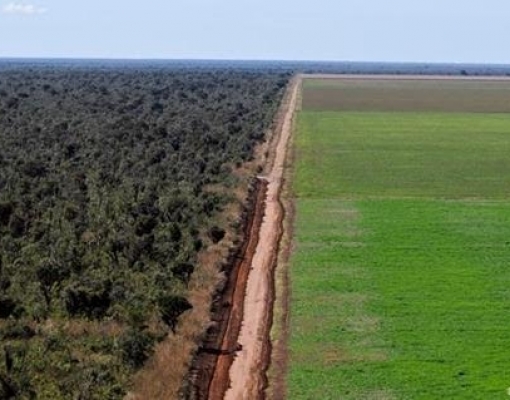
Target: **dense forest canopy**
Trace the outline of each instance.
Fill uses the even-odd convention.
[[[187,284],[197,266],[196,257],[201,249],[222,240],[226,228],[217,217],[232,198],[228,190],[237,186],[234,169],[253,157],[254,146],[265,138],[290,75],[273,70],[218,68],[168,68],[162,65],[121,67],[42,65],[3,63],[0,69],[0,341],[0,398],[81,399],[115,399],[124,396],[129,375],[142,365],[156,342],[175,331],[179,316],[192,306],[186,298]]]
[[[209,71],[213,70],[258,71],[262,70],[274,73],[322,73],[345,74],[401,74],[424,75],[458,75],[481,76],[501,76],[510,75],[510,65],[506,64],[429,63],[419,62],[408,63],[404,62],[367,62],[345,61],[310,61],[230,60],[132,60],[112,59],[108,60],[96,59],[18,59],[0,58],[0,69],[25,69],[29,66],[51,69],[56,66],[71,69],[81,69],[86,68],[106,70],[130,70],[143,68],[145,70],[169,69],[183,71]]]

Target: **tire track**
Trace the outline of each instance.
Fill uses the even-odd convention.
[[[293,78],[283,102],[274,142],[269,150],[268,163],[265,170],[266,175],[257,177],[245,221],[244,243],[238,253],[234,255],[228,264],[232,266],[231,271],[226,271],[227,280],[226,284],[213,305],[213,319],[215,323],[208,331],[205,339],[194,360],[189,377],[189,383],[184,397],[188,400],[264,400],[267,383],[266,373],[271,359],[271,347],[270,332],[272,324],[275,289],[274,275],[283,229],[284,210],[280,197],[287,146],[292,129],[292,120],[297,101],[298,90],[301,77]]]
[[[259,239],[253,258],[244,301],[244,314],[243,323],[238,341],[243,348],[237,353],[230,369],[230,386],[225,395],[224,400],[264,400],[267,382],[266,371],[270,361],[270,335],[274,298],[274,272],[277,260],[280,241],[283,230],[283,208],[280,199],[288,141],[292,132],[292,121],[297,101],[300,77],[293,79],[290,88],[290,97],[284,106],[284,112],[283,121],[274,153],[272,164],[267,177],[267,191],[264,210],[264,217],[258,233]]]

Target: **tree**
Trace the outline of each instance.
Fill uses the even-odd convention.
[[[121,351],[121,355],[124,362],[133,368],[140,368],[149,356],[154,339],[148,334],[139,329],[131,328],[120,338],[119,343]]]
[[[188,286],[192,273],[194,272],[194,267],[192,264],[188,263],[179,263],[178,265],[173,268],[172,269],[172,274]]]
[[[193,308],[191,304],[187,299],[181,296],[170,295],[164,296],[159,299],[158,303],[162,320],[168,325],[174,334],[176,333],[176,328],[178,321],[179,316],[186,311]]]
[[[42,261],[37,268],[36,273],[45,302],[48,309],[51,307],[52,293],[54,289],[59,289],[62,283],[70,274],[69,270],[60,265],[54,260],[47,259]]]

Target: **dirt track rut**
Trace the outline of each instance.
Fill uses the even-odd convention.
[[[292,120],[297,101],[298,92],[301,78],[296,76],[292,81],[281,107],[270,149],[264,175],[257,177],[250,199],[250,207],[246,216],[243,245],[227,264],[231,266],[227,272],[227,282],[213,304],[213,318],[215,322],[207,332],[205,339],[194,360],[190,372],[188,384],[182,395],[188,400],[264,400],[267,383],[266,372],[269,366],[271,355],[270,331],[273,319],[274,287],[274,276],[280,242],[283,231],[283,209],[280,198],[287,147],[292,129]]]
[[[283,209],[281,204],[280,197],[288,142],[292,131],[292,120],[297,101],[300,80],[296,77],[292,83],[289,97],[285,105],[283,121],[276,146],[272,164],[267,177],[263,178],[267,181],[264,215],[258,234],[258,243],[253,257],[244,300],[243,315],[243,322],[238,342],[243,348],[236,353],[229,375],[230,386],[225,395],[224,400],[238,400],[245,399],[253,400],[264,399],[264,389],[266,385],[266,373],[270,356],[270,341],[269,336],[272,320],[272,308],[274,300],[274,271],[277,260],[279,244],[282,232]]]

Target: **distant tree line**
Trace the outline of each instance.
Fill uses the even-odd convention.
[[[187,285],[195,269],[197,253],[206,246],[222,240],[226,228],[218,223],[218,214],[232,199],[227,193],[237,185],[232,170],[253,157],[254,146],[264,139],[289,78],[289,73],[260,70],[135,68],[74,68],[33,66],[0,69],[0,341],[5,362],[0,359],[0,399],[18,398],[65,399],[121,399],[129,375],[143,364],[155,343],[176,329],[179,316],[192,306],[187,299]],[[224,187],[223,191],[207,190],[213,186]]]
[[[0,58],[0,71],[4,69],[12,70],[33,68],[49,70],[64,67],[71,71],[84,69],[108,71],[117,70],[130,71],[142,69],[146,71],[153,71],[161,69],[184,72],[189,71],[224,71],[228,69],[240,72],[257,72],[262,70],[273,73],[316,73],[339,74],[379,74],[402,75],[451,75],[488,76],[510,76],[510,64],[484,64],[408,62],[367,62],[345,61],[294,61],[262,60],[258,61],[248,60],[111,60],[50,59],[14,59]]]

